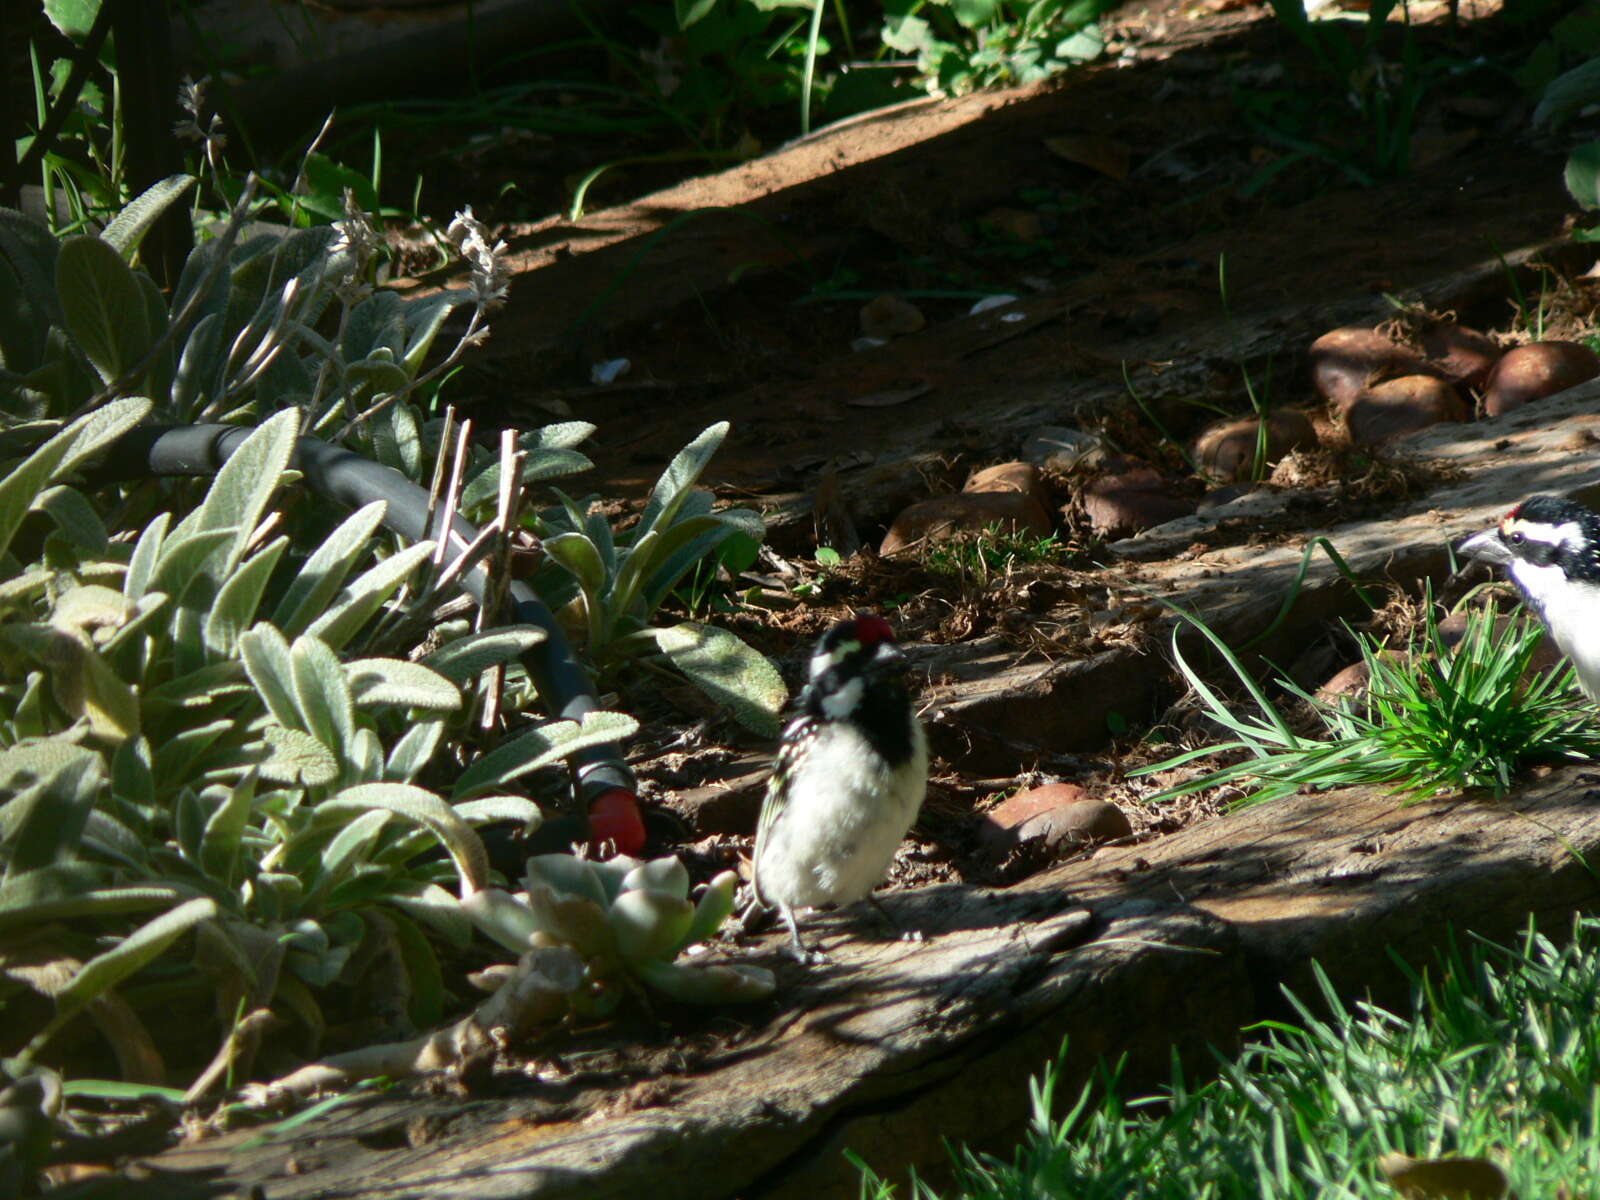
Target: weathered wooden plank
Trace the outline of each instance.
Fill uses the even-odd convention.
[[[1554,933],[1600,892],[1582,861],[1600,852],[1600,775],[1576,766],[1551,773],[1510,803],[1450,799],[1406,807],[1375,790],[1332,791],[1238,812],[1148,845],[1108,849],[1003,892],[949,885],[886,898],[898,920],[925,930],[925,942],[884,941],[872,920],[844,913],[821,919],[830,968],[781,967],[780,1000],[766,1013],[728,1018],[731,1035],[721,1048],[649,1082],[620,1076],[512,1086],[503,1099],[382,1098],[355,1104],[267,1146],[249,1146],[249,1130],[167,1153],[149,1165],[161,1173],[144,1185],[121,1180],[116,1195],[202,1195],[260,1185],[273,1200],[383,1196],[469,1200],[575,1197],[854,1196],[854,1173],[836,1151],[849,1145],[884,1172],[942,1160],[939,1138],[991,1140],[1012,1134],[1024,1115],[1026,1075],[1070,1038],[1068,1088],[1084,1078],[1094,1056],[1128,1054],[1128,1078],[1148,1083],[1163,1076],[1172,1048],[1201,1063],[1206,1044],[1230,1045],[1242,1024],[1281,1012],[1280,980],[1305,988],[1313,955],[1344,988],[1394,981],[1386,947],[1423,962],[1453,928],[1508,937],[1533,913]],[[750,951],[770,960],[778,938]]]

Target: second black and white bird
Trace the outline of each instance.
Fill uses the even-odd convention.
[[[1561,652],[1571,661],[1580,686],[1589,698],[1600,702],[1600,515],[1572,501],[1549,495],[1534,495],[1511,509],[1494,528],[1472,536],[1458,546],[1458,553],[1505,567],[1507,574],[1550,632]]]
[[[798,700],[798,714],[785,730],[760,815],[753,859],[753,885],[758,901],[779,906],[788,925],[796,952],[805,958],[794,909],[825,904],[848,904],[868,896],[884,875],[917,814],[926,791],[927,739],[911,707],[906,660],[886,620],[869,614],[836,625],[821,638],[809,663],[809,678]]]

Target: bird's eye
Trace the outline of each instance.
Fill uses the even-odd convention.
[[[1512,545],[1522,545],[1526,539],[1525,535],[1521,532],[1513,532],[1507,536],[1507,541]]]

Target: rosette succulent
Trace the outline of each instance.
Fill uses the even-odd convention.
[[[523,891],[513,894],[493,887],[477,890],[461,902],[463,911],[483,933],[515,953],[553,941],[573,946],[588,962],[589,979],[583,1002],[592,1011],[609,1011],[622,998],[624,987],[643,985],[675,1000],[693,1003],[747,1002],[765,998],[774,992],[774,976],[763,968],[741,964],[676,962],[683,950],[714,935],[733,910],[737,877],[730,870],[717,875],[691,902],[689,873],[675,855],[643,862],[623,855],[601,863],[567,855],[551,854],[528,859]]]

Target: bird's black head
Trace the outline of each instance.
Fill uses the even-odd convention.
[[[910,702],[907,682],[908,664],[888,622],[876,615],[864,614],[831,627],[818,642],[809,664],[809,680],[798,701],[802,713],[814,720],[850,722],[858,725],[891,761],[897,761],[910,753]]]
[[[1473,536],[1460,549],[1469,556],[1514,568],[1521,564],[1529,569],[1555,567],[1569,580],[1600,583],[1600,515],[1572,501],[1553,495],[1535,495],[1518,504],[1503,517],[1496,529]]]
[[[860,614],[853,618],[840,622],[830,628],[818,641],[811,660],[811,676],[815,678],[821,669],[849,660],[868,661],[884,646],[895,647],[895,638],[892,628],[884,618],[873,614]]]

